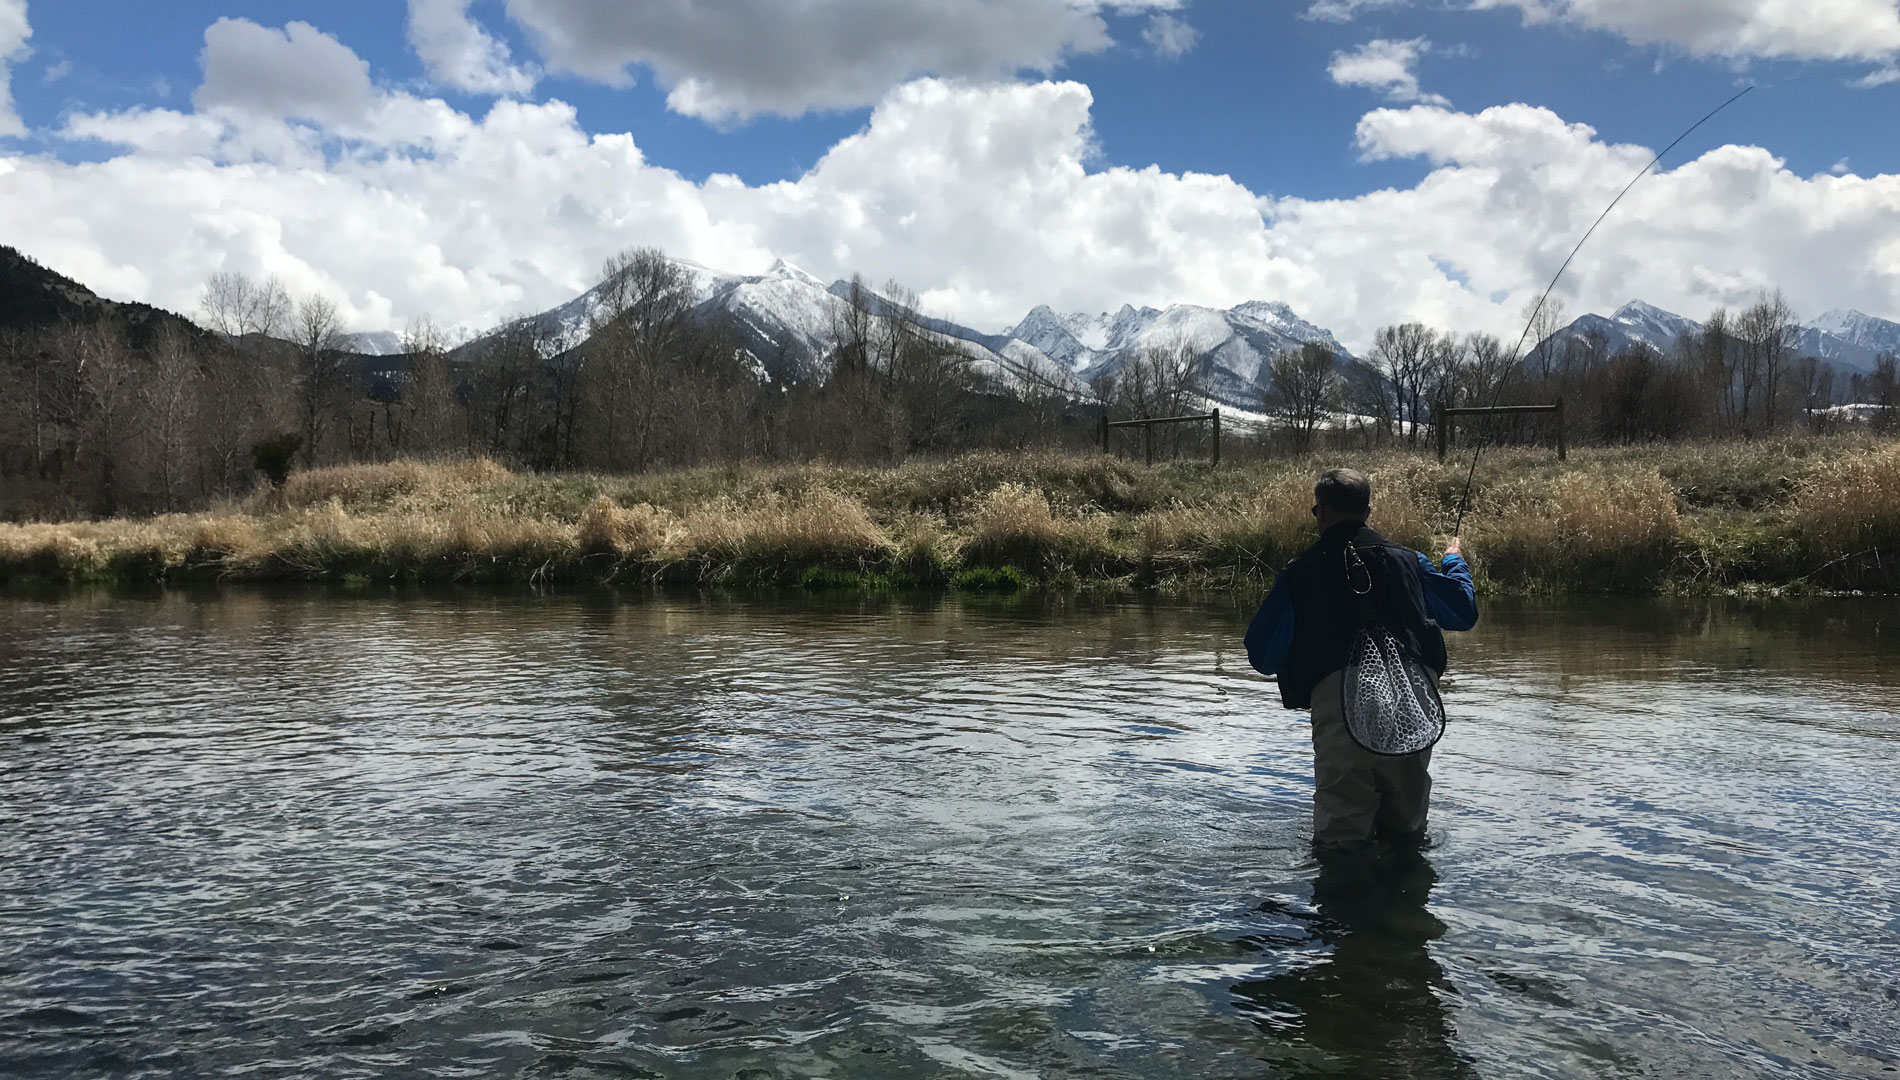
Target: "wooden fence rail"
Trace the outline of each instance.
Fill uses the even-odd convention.
[[[1441,404],[1434,408],[1434,425],[1436,429],[1437,455],[1441,463],[1448,455],[1449,431],[1455,418],[1473,416],[1510,415],[1554,413],[1556,422],[1555,426],[1556,446],[1559,461],[1567,460],[1564,402],[1560,399],[1550,405],[1525,405],[1478,407],[1446,407]]]
[[[1109,436],[1111,429],[1139,426],[1143,428],[1146,463],[1152,467],[1154,460],[1153,425],[1212,421],[1212,464],[1218,466],[1221,459],[1221,411],[1217,408],[1209,413],[1157,418],[1147,418],[1119,421],[1109,421],[1105,412],[1101,420],[1099,432],[1103,453],[1109,452]]]

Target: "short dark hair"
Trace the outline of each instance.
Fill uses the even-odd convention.
[[[1350,468],[1334,468],[1323,473],[1315,484],[1314,495],[1318,503],[1336,512],[1352,514],[1368,512],[1370,507],[1371,487],[1369,478],[1364,474]]]

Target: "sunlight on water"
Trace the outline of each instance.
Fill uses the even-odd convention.
[[[392,597],[234,592],[206,597],[0,600],[0,1075],[640,1076],[1867,1076],[1900,1057],[1900,922],[1894,904],[1900,845],[1900,604],[1852,600],[1752,607],[1708,601],[1499,606],[1454,645],[1450,732],[1436,755],[1435,845],[1420,857],[1319,867],[1306,856],[1311,763],[1304,725],[1245,664],[1238,605],[859,598],[713,600],[456,594]]]

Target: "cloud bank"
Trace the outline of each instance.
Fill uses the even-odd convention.
[[[890,87],[920,74],[982,81],[1013,76],[1022,71],[1050,72],[1069,56],[1098,52],[1112,44],[1104,14],[1174,10],[1186,0],[800,0],[731,0],[717,5],[681,0],[507,0],[508,15],[529,34],[543,58],[554,69],[615,85],[628,85],[636,68],[646,68],[666,91],[673,111],[717,122],[733,122],[764,114],[794,116],[810,111],[854,108],[877,102]],[[1164,41],[1185,42],[1179,30]]]
[[[11,65],[27,55],[31,29],[27,17],[26,0],[0,0],[0,137],[25,135],[26,129],[15,109],[11,93]]]
[[[501,100],[477,117],[436,99],[375,87],[336,40],[296,24],[278,31],[231,19],[208,32],[196,112],[151,109],[73,117],[65,137],[113,144],[105,161],[65,162],[43,155],[0,156],[0,237],[108,295],[192,311],[204,279],[219,270],[282,275],[295,290],[328,292],[356,329],[395,328],[419,313],[472,329],[560,303],[588,286],[604,257],[627,245],[652,245],[724,270],[760,272],[780,255],[823,277],[894,278],[918,290],[931,311],[992,329],[1017,320],[1035,303],[1088,312],[1133,304],[1281,299],[1360,348],[1379,325],[1404,320],[1516,335],[1516,314],[1651,150],[1610,144],[1545,109],[1516,104],[1470,113],[1424,104],[1367,113],[1354,135],[1365,159],[1422,159],[1430,170],[1416,186],[1327,201],[1261,197],[1227,176],[1097,166],[1090,130],[1091,91],[1076,82],[985,84],[916,79],[885,94],[862,131],[837,143],[801,178],[754,186],[721,174],[695,183],[645,156],[631,135],[588,135],[566,103]],[[1764,149],[1728,145],[1651,177],[1630,196],[1578,259],[1561,290],[1575,309],[1607,310],[1635,296],[1696,317],[1778,283],[1806,314],[1837,305],[1900,315],[1900,176],[1795,175]],[[282,69],[300,64],[326,72],[322,81]]]
[[[1900,7],[1891,0],[1467,0],[1457,5],[1471,10],[1516,9],[1527,23],[1563,23],[1615,34],[1635,44],[1670,46],[1700,57],[1824,60],[1890,60],[1900,52]],[[1314,21],[1348,22],[1368,12],[1411,5],[1412,0],[1316,0],[1303,14]]]

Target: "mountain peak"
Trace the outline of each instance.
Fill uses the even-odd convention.
[[[821,289],[828,288],[823,281],[779,256],[761,278],[795,281],[815,286]]]
[[[1860,328],[1873,323],[1883,322],[1857,310],[1836,308],[1828,311],[1815,318],[1809,325],[1817,329],[1848,339]]]
[[[1637,320],[1675,322],[1689,322],[1694,321],[1641,300],[1631,300],[1615,311],[1611,317],[1619,321],[1632,321]]]

